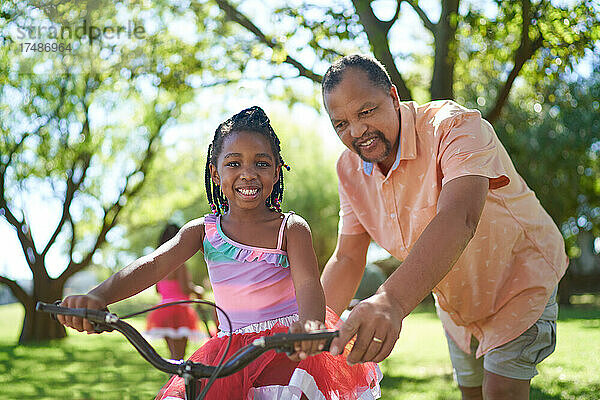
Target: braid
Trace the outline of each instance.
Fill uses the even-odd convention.
[[[223,197],[218,195],[221,191],[219,186],[212,181],[210,172],[211,156],[213,146],[211,143],[208,148],[206,165],[205,168],[205,187],[207,195],[207,199],[211,208],[211,211],[215,214],[219,213],[220,208],[221,205],[219,199]]]
[[[290,170],[290,168],[284,161],[281,155],[280,141],[273,129],[265,112],[259,106],[253,106],[238,113],[219,125],[216,130],[213,141],[209,146],[208,150],[205,174],[205,183],[207,198],[213,213],[225,213],[228,209],[228,203],[219,186],[214,183],[210,176],[210,164],[216,166],[219,155],[221,151],[224,139],[227,135],[236,132],[245,131],[249,131],[264,135],[268,139],[276,159],[281,167],[278,180],[275,184],[271,193],[266,200],[265,203],[269,209],[281,212],[281,205],[283,198],[284,181],[283,178],[283,168]]]

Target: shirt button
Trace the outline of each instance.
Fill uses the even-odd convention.
[[[395,218],[396,216],[396,214],[395,213],[391,213],[390,216],[391,218]]]

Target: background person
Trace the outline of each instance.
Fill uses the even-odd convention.
[[[327,303],[337,314],[346,308],[356,289],[363,273],[368,245],[373,240],[402,262],[375,294],[354,307],[331,348],[335,355],[355,333],[357,337],[348,362],[381,361],[390,354],[399,336],[403,320],[431,290],[435,293],[438,312],[446,333],[455,374],[464,398],[528,399],[530,379],[537,374],[536,365],[555,350],[557,310],[555,296],[557,283],[565,271],[568,261],[560,232],[516,170],[490,124],[475,110],[469,110],[451,101],[436,101],[422,105],[401,101],[383,66],[370,56],[352,55],[336,61],[324,75],[322,86],[324,104],[336,132],[347,148],[337,162],[341,215],[337,247],[321,275]]]

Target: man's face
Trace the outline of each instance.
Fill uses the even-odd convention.
[[[324,103],[334,128],[340,139],[349,149],[357,154],[365,161],[391,166],[395,160],[399,134],[399,99],[394,86],[388,91],[372,83],[365,72],[357,68],[350,68],[344,72],[341,82],[331,91],[324,93]]]

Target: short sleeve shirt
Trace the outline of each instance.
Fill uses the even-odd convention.
[[[519,336],[540,317],[549,298],[568,264],[562,236],[551,218],[542,207],[536,197],[516,171],[509,157],[490,124],[482,118],[478,111],[466,109],[451,101],[436,101],[422,105],[411,102],[400,102],[400,139],[396,162],[385,176],[377,165],[363,162],[355,153],[347,150],[340,156],[337,165],[340,201],[340,234],[368,233],[373,240],[399,260],[404,260],[422,232],[436,214],[438,200],[442,187],[448,182],[461,176],[474,175],[489,177],[489,191],[475,235],[451,270],[434,289],[439,313],[445,329],[462,350],[468,353],[472,334],[480,341],[477,357]]]

